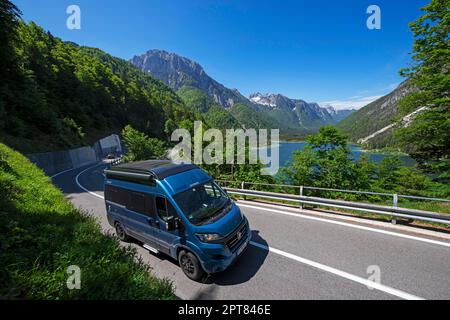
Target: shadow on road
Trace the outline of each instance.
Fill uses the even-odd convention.
[[[251,245],[249,245],[246,250],[238,260],[234,264],[226,270],[217,274],[213,274],[209,277],[208,282],[217,284],[218,285],[234,285],[247,282],[249,280],[255,275],[263,264],[268,254],[268,251]],[[263,245],[268,246],[266,241],[262,238],[257,230],[252,230],[252,241],[256,242]]]
[[[263,264],[268,254],[268,250],[261,249],[249,244],[247,248],[240,258],[231,266],[226,270],[222,272],[205,276],[201,282],[209,286],[202,289],[196,296],[191,298],[195,300],[200,299],[213,299],[218,286],[226,286],[242,284],[248,281],[256,274]],[[255,230],[252,230],[252,241],[256,242],[262,245],[268,246],[267,242],[259,235],[259,231]],[[161,260],[165,260],[169,261],[178,267],[178,262],[167,255],[159,253],[157,254],[151,252],[147,252]],[[133,239],[129,242],[142,246],[141,242]]]
[[[248,282],[258,271],[263,264],[268,254],[268,250],[264,250],[256,247],[249,244],[246,250],[242,255],[235,263],[225,271],[215,274],[208,275],[202,282],[208,286],[199,291],[192,299],[194,300],[215,299],[217,294],[217,290],[219,286],[225,286],[236,285]],[[252,233],[252,241],[257,242],[263,245],[267,246],[267,242],[259,235],[259,231],[253,230]]]
[[[263,264],[268,254],[268,250],[258,248],[249,244],[247,248],[240,258],[231,266],[227,269],[225,271],[207,276],[202,282],[206,284],[229,285],[234,285],[247,282],[249,280],[254,276]],[[268,246],[267,242],[259,235],[259,231],[255,230],[252,230],[252,236],[251,240],[265,246]],[[148,253],[156,257],[161,260],[167,260],[178,266],[178,261],[165,254],[160,253],[156,254],[149,251]],[[135,239],[131,239],[130,242],[142,247],[143,243]]]

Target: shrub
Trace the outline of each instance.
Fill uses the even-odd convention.
[[[156,138],[150,138],[145,134],[136,130],[128,124],[122,131],[122,136],[128,151],[127,155],[125,157],[125,161],[135,161],[153,159],[160,159],[165,158],[166,153],[164,141],[160,140]]]

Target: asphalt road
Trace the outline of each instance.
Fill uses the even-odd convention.
[[[285,207],[269,207],[247,202],[237,202],[248,219],[252,230],[252,243],[233,267],[221,273],[211,275],[201,283],[189,280],[172,259],[161,254],[156,255],[136,244],[122,244],[134,246],[156,276],[165,277],[173,281],[178,296],[183,299],[450,299],[450,241],[406,233],[398,230],[389,230],[389,226],[368,226],[321,217],[306,212],[301,214]],[[85,210],[95,217],[105,232],[114,232],[107,222],[103,195],[103,164],[68,171],[53,177],[53,182],[61,189],[74,205]],[[372,282],[378,278],[380,282]]]

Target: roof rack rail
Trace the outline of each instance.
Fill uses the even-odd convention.
[[[118,165],[104,171],[108,179],[109,178],[124,180],[132,179],[138,181],[147,181],[155,179],[162,180],[170,176],[183,172],[198,168],[196,165],[184,163],[176,163],[169,160],[148,160],[136,162],[126,163]]]

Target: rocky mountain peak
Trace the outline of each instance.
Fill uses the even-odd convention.
[[[131,63],[145,72],[159,79],[169,86],[175,91],[184,86],[192,86],[206,93],[213,98],[216,103],[226,108],[230,107],[237,103],[249,103],[248,99],[241,95],[237,89],[231,89],[227,88],[210,77],[204,70],[201,65],[194,61],[176,54],[162,50],[152,49],[141,55],[135,56],[131,59]]]

